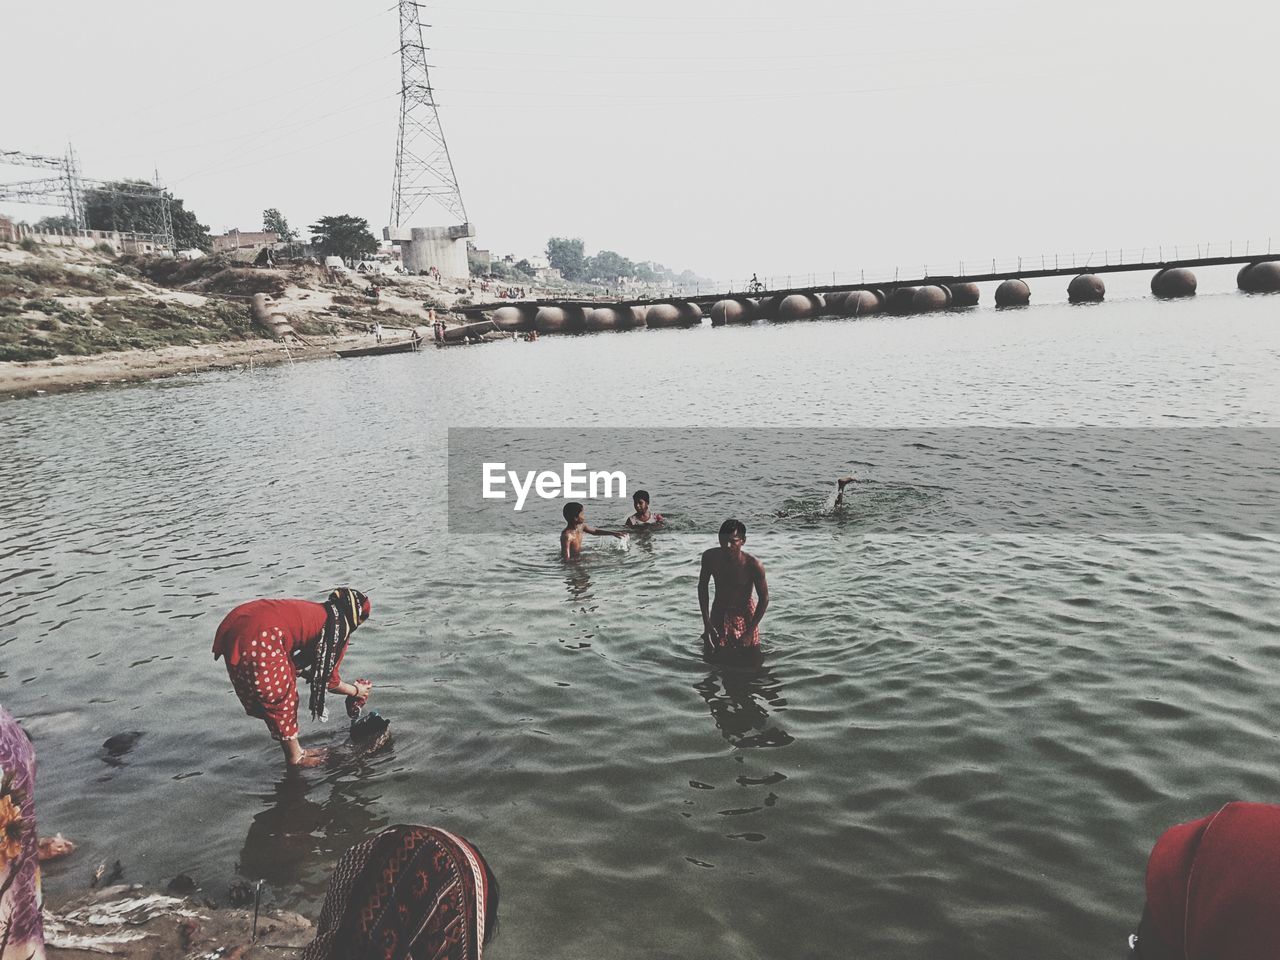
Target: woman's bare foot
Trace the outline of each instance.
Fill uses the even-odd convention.
[[[315,768],[323,765],[329,760],[330,752],[327,748],[311,748],[302,752],[300,757],[296,761],[291,762],[291,766],[295,766],[301,768]]]

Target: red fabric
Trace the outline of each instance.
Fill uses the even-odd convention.
[[[1189,960],[1271,960],[1280,950],[1280,805],[1232,802],[1211,816],[1170,828],[1159,838],[1149,858],[1146,881],[1148,915],[1160,938]]]
[[[736,649],[757,648],[761,645],[758,626],[748,634],[746,628],[755,611],[755,601],[748,598],[745,608],[729,609],[718,611],[713,609],[712,624],[720,628],[720,636],[715,645],[717,649]]]
[[[214,658],[225,657],[228,674],[246,714],[264,720],[275,739],[292,739],[298,736],[298,711],[297,672],[291,657],[292,652],[314,644],[324,629],[326,617],[326,606],[311,601],[262,599],[239,605],[227,615],[218,628],[213,646]],[[346,650],[339,656],[328,688],[333,689],[342,682],[338,670]]]

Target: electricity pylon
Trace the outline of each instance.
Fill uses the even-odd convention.
[[[468,222],[456,176],[441,125],[428,72],[419,13],[422,4],[409,0],[399,0],[401,74],[402,78],[400,118],[390,219],[393,226],[408,225],[411,218],[427,198],[434,199],[462,225]]]

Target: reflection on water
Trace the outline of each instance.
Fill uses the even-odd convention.
[[[331,864],[352,845],[374,834],[389,824],[390,818],[373,810],[375,798],[359,779],[339,777],[316,784],[299,771],[288,771],[274,783],[271,793],[256,795],[253,799],[261,809],[253,817],[239,854],[238,867],[240,874],[251,880],[263,879],[279,890],[310,892],[325,884],[324,865]]]
[[[694,685],[706,703],[717,728],[725,739],[737,748],[782,747],[792,743],[795,739],[770,720],[770,707],[775,713],[786,710],[787,701],[782,692],[782,683],[766,664],[760,651],[745,651],[734,655],[721,654],[706,659],[715,667],[705,678]]]
[[[888,960],[1104,956],[1140,911],[1144,859],[1158,830],[1237,798],[1273,795],[1280,537],[1132,537],[1102,528],[1086,537],[910,534],[932,515],[966,517],[958,494],[855,448],[820,464],[809,449],[772,468],[728,445],[697,452],[711,505],[701,510],[673,480],[643,476],[670,528],[633,536],[629,552],[594,537],[574,565],[557,560],[555,518],[530,537],[463,536],[445,527],[445,426],[497,424],[627,426],[646,405],[662,432],[689,423],[740,428],[745,412],[770,426],[1163,425],[1280,424],[1280,332],[1272,300],[1207,296],[1179,304],[1110,302],[1104,311],[1037,310],[830,324],[549,338],[535,351],[481,349],[233,372],[7,405],[0,412],[4,458],[0,532],[0,698],[37,739],[41,825],[83,842],[76,859],[49,867],[51,892],[82,883],[86,864],[123,858],[130,880],[162,880],[184,871],[214,892],[236,871],[272,881],[285,905],[313,913],[339,853],[391,822],[433,822],[478,840],[504,884],[504,926],[493,960],[553,953],[564,960],[664,955],[707,958],[864,956]],[[349,656],[351,671],[376,680],[374,707],[393,722],[396,750],[350,768],[281,779],[279,749],[242,709],[208,646],[225,611],[257,596],[321,598],[339,582],[368,587],[375,613]],[[742,515],[772,584],[766,658],[752,664],[690,661],[699,556],[726,515]],[[858,475],[839,512],[831,504],[840,472]],[[114,755],[103,739],[131,730],[147,734]],[[342,734],[302,719],[307,746]],[[359,435],[363,456],[317,438]],[[989,491],[993,512],[1008,499],[998,470]],[[616,525],[628,503],[595,519]]]
[[[565,582],[569,595],[568,603],[578,603],[592,598],[590,573],[586,565],[579,561],[565,561],[566,573]]]

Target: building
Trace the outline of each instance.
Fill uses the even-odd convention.
[[[242,250],[256,251],[266,247],[272,247],[280,241],[275,231],[253,232],[241,232],[238,228],[234,228],[221,235],[212,239],[212,248],[214,253]]]
[[[467,247],[468,262],[472,273],[483,275],[488,274],[492,268],[492,258],[490,250],[478,248],[468,240]]]

